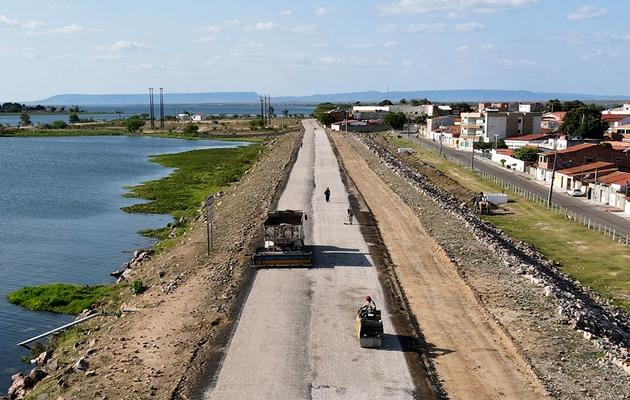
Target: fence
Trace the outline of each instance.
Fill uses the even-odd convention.
[[[486,172],[478,170],[471,171],[481,178],[498,186],[504,191],[509,191],[521,196],[530,201],[538,205],[543,205],[555,214],[562,214],[568,219],[587,228],[612,239],[612,241],[616,241],[623,245],[629,246],[630,242],[629,234],[624,237],[620,234],[617,234],[616,230],[603,225],[599,222],[593,220],[554,203],[552,203],[547,207],[547,199],[524,189],[512,183],[499,178]],[[440,151],[428,146],[420,141],[414,140],[414,142],[433,154],[438,155],[462,168],[471,170],[470,164],[442,153]]]

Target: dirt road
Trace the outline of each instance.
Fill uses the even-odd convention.
[[[348,175],[362,195],[377,222],[383,239],[390,255],[412,311],[418,321],[444,389],[449,397],[456,399],[538,399],[547,397],[546,392],[535,377],[527,363],[523,360],[509,340],[479,305],[470,289],[458,275],[455,268],[433,240],[424,231],[415,213],[373,172],[364,159],[355,152],[341,133],[335,133],[331,136]]]

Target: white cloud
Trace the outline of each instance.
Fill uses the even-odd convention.
[[[0,27],[9,28],[28,30],[37,29],[46,26],[44,23],[33,20],[26,23],[22,23],[18,20],[10,19],[3,15],[0,15]]]
[[[272,22],[262,23],[264,22],[260,22],[255,25],[256,26],[248,27],[245,29],[248,31],[269,31],[277,28],[279,26],[278,25]]]
[[[44,23],[32,20],[27,23],[21,25],[25,29],[37,29],[46,26],[46,24]]]
[[[394,47],[396,46],[396,42],[392,41],[389,41],[383,44],[384,47]]]
[[[621,36],[619,35],[611,34],[611,38],[617,41],[619,41],[630,42],[630,35]]]
[[[585,6],[578,8],[578,10],[567,17],[567,19],[572,20],[587,19],[592,18],[596,18],[607,14],[607,9],[598,9],[594,7],[590,6]]]
[[[75,24],[74,24],[58,29],[51,29],[47,32],[52,33],[56,33],[67,34],[79,32],[92,32],[96,31],[95,29],[82,27]]]
[[[374,46],[371,44],[351,44],[347,45],[342,46],[346,49],[360,49],[371,48]]]
[[[337,64],[341,63],[341,59],[337,58],[329,57],[325,57],[323,58],[318,58],[319,61],[326,64]]]
[[[403,32],[411,33],[420,32],[434,32],[443,31],[447,29],[448,25],[441,23],[430,24],[424,24],[416,25],[418,24],[408,25],[385,25],[381,27],[377,28],[377,31],[382,33]]]
[[[19,28],[20,24],[18,20],[15,20],[9,19],[3,15],[0,15],[0,25],[3,27],[15,28]]]
[[[410,60],[402,60],[402,65],[405,67],[410,67],[414,65],[414,62]]]
[[[454,12],[498,13],[532,6],[539,4],[539,0],[469,0],[465,1],[459,0],[401,0],[397,2],[385,5],[378,5],[375,7],[385,14],[407,14],[430,13],[443,11],[448,13],[452,16]]]
[[[213,42],[217,39],[213,36],[208,36],[210,37],[199,37],[199,38],[192,41],[194,43],[204,43]]]
[[[224,24],[220,25],[216,25],[198,28],[194,31],[199,32],[204,32],[217,33],[227,29],[231,27],[236,27],[242,24],[237,20],[229,20],[224,23]]]
[[[466,32],[467,31],[480,30],[485,28],[482,24],[474,23],[470,22],[472,23],[465,23],[456,25],[455,28],[456,31],[462,31]]]
[[[285,15],[287,16],[292,15],[292,12],[289,10],[285,11],[284,11],[279,14],[281,15]]]
[[[227,27],[224,25],[214,25],[216,26],[211,26],[199,28],[194,31],[198,32],[205,32],[216,33],[225,30]]]
[[[603,54],[602,50],[597,50],[596,52],[588,54],[585,54],[580,57],[583,60],[590,60],[594,59],[601,58]]]
[[[146,50],[150,48],[147,45],[131,41],[119,41],[109,46],[101,46],[96,48],[97,51],[107,51],[115,53],[123,51],[129,51]]]
[[[136,69],[139,70],[144,70],[146,71],[154,69],[156,66],[156,64],[154,63],[143,63],[136,65]]]
[[[334,13],[335,9],[331,8],[320,7],[316,9],[316,14],[318,15],[322,15]]]
[[[110,62],[119,60],[122,57],[119,55],[105,55],[101,56],[97,56],[92,58],[92,60],[101,61],[105,61]]]
[[[43,57],[41,53],[36,49],[30,48],[26,48],[20,51],[25,58],[41,58]]]
[[[301,25],[303,26],[298,26],[293,29],[293,32],[300,33],[315,33],[319,31],[319,30],[316,26],[312,25]]]

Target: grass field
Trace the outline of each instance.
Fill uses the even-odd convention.
[[[560,269],[585,286],[589,287],[614,304],[630,312],[630,248],[596,232],[573,222],[539,204],[534,203],[514,193],[509,193],[509,202],[506,206],[509,212],[482,216],[514,238],[532,245],[549,259],[560,263]],[[415,155],[457,181],[463,186],[475,192],[501,192],[500,187],[480,178],[469,170],[462,168],[439,156],[419,146],[412,145]],[[396,139],[389,139],[397,147],[410,147],[409,142]]]

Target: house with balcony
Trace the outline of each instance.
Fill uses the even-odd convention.
[[[559,130],[562,125],[563,118],[567,113],[563,111],[555,112],[543,113],[541,120],[541,128],[546,129]]]
[[[461,113],[461,131],[459,145],[458,147],[464,149],[471,149],[474,142],[494,142],[503,140],[509,137],[516,137],[528,134],[538,134],[542,131],[540,125],[541,117],[541,113],[500,112],[496,111],[485,110],[480,112],[466,113]]]

